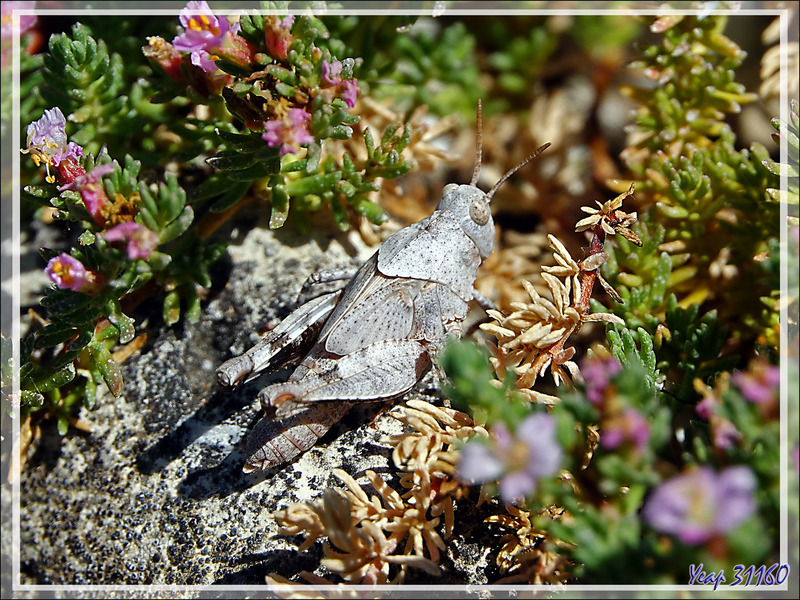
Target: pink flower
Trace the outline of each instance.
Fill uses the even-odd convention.
[[[293,41],[291,33],[291,28],[294,23],[295,17],[290,15],[281,19],[276,16],[267,16],[264,18],[265,24],[265,41],[269,54],[273,57],[281,61],[286,60],[290,46]]]
[[[712,430],[712,441],[715,448],[721,451],[726,451],[739,443],[742,438],[742,434],[731,421],[722,417],[713,414],[710,418],[710,422]]]
[[[595,405],[600,405],[603,401],[605,392],[609,385],[611,380],[621,369],[621,365],[615,358],[611,357],[604,359],[593,357],[584,359],[580,366],[580,370],[585,382],[585,394],[588,401]]]
[[[757,481],[748,467],[740,466],[727,468],[718,474],[709,467],[703,466],[691,472],[674,477],[658,486],[644,505],[643,520],[656,530],[676,536],[686,544],[695,545],[705,542],[713,536],[730,532],[752,515],[755,510],[754,493]]]
[[[706,419],[710,419],[710,418],[714,412],[718,402],[713,394],[709,394],[704,396],[702,400],[694,407],[699,417]]]
[[[128,257],[132,260],[141,259],[146,260],[158,244],[159,238],[157,234],[151,230],[134,222],[125,222],[119,224],[105,232],[104,239],[108,242],[127,242],[126,249]]]
[[[342,97],[349,109],[354,108],[357,100],[358,89],[357,80],[352,79],[344,81],[343,86]]]
[[[756,404],[764,405],[774,401],[779,390],[780,380],[780,368],[761,361],[753,361],[748,371],[733,373],[732,380],[739,389],[744,397]]]
[[[108,201],[108,198],[100,182],[102,177],[114,171],[114,167],[113,163],[106,163],[97,166],[89,172],[75,178],[73,182],[59,187],[59,191],[70,190],[76,190],[80,191],[81,197],[87,210],[96,224],[102,226],[105,222],[105,218],[101,211]]]
[[[92,283],[92,278],[81,262],[66,253],[62,253],[56,257],[50,259],[45,269],[45,273],[56,285],[60,289],[69,289],[75,291],[80,291],[88,284]]]
[[[56,107],[45,111],[43,116],[36,121],[29,124],[27,128],[27,148],[22,152],[29,153],[37,167],[44,163],[47,170],[47,181],[51,183],[55,181],[55,177],[50,174],[49,169],[50,165],[57,166],[64,160],[77,160],[77,157],[84,155],[82,147],[72,142],[68,142],[65,130],[66,120],[60,109]]]
[[[350,110],[355,107],[358,91],[357,79],[353,79],[343,80],[341,74],[343,66],[342,62],[338,60],[330,63],[326,60],[322,60],[322,72],[321,81],[325,86],[338,88],[341,92],[341,96]]]
[[[14,27],[13,10],[31,10],[35,8],[35,2],[31,1],[7,1],[3,0],[0,11],[2,26],[0,32],[0,42],[2,46],[2,56],[0,61],[0,65],[4,68],[8,65],[9,57],[13,47],[13,40],[15,35],[21,37],[37,25],[37,17],[34,15],[18,15],[19,28],[16,32]]]
[[[341,75],[342,65],[341,61],[335,61],[331,64],[326,60],[322,60],[322,82],[328,86],[335,86],[342,82]]]
[[[287,116],[282,120],[270,120],[265,123],[265,132],[262,137],[269,147],[280,146],[280,155],[283,156],[288,153],[296,153],[301,145],[314,142],[314,137],[309,133],[307,127],[312,116],[304,110],[299,108],[289,109]]]
[[[216,17],[205,0],[190,0],[180,14],[180,21],[185,29],[183,33],[173,39],[173,45],[176,50],[191,53],[191,63],[209,73],[214,73],[217,69],[215,62],[216,58],[215,53],[225,42],[229,38],[240,30],[237,22],[231,27],[228,20],[225,16]]]
[[[614,449],[628,440],[637,451],[641,451],[648,444],[650,432],[647,420],[640,412],[633,408],[627,408],[621,414],[606,421],[603,425],[600,443],[608,449]]]
[[[502,423],[496,424],[492,429],[493,444],[489,446],[478,441],[469,441],[462,450],[458,468],[459,478],[470,483],[481,483],[502,477],[499,484],[500,495],[504,502],[517,503],[536,490],[538,479],[557,473],[562,459],[562,450],[555,437],[555,422],[549,414],[537,413],[527,417],[518,427],[513,437]]]

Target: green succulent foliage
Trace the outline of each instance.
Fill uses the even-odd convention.
[[[195,322],[201,317],[201,303],[197,289],[210,288],[212,283],[210,272],[211,267],[226,250],[226,243],[205,243],[197,234],[189,233],[178,240],[171,248],[172,259],[157,279],[164,288],[170,290],[165,297],[163,308],[163,319],[169,326],[180,320],[180,300],[184,300],[186,304],[185,316],[191,321]]]
[[[674,218],[681,221],[681,228],[671,227],[667,238],[688,241],[697,247],[712,223],[716,222],[730,231],[730,235],[746,245],[740,246],[742,258],[758,252],[763,239],[778,234],[778,207],[766,201],[765,190],[778,181],[764,164],[769,155],[761,144],[754,144],[751,150],[735,150],[735,135],[726,127],[713,145],[707,148],[696,148],[687,144],[684,154],[672,160],[662,153],[648,165],[650,181],[659,181],[657,209],[667,223]],[[735,223],[716,219],[721,208],[737,209],[740,219]],[[696,260],[703,263],[714,259],[717,248],[700,246],[699,250],[706,250]],[[762,232],[763,236],[752,236],[754,231]]]
[[[559,45],[559,36],[548,29],[545,21],[540,18],[522,17],[520,21],[510,22],[493,22],[485,33],[496,50],[489,55],[489,64],[497,73],[497,84],[504,93],[514,96],[529,96],[532,91],[530,82],[540,79],[548,62]]]
[[[80,404],[91,410],[95,406],[97,386],[103,383],[114,396],[121,395],[123,382],[119,366],[108,350],[119,341],[117,328],[107,324],[60,343],[57,350],[51,348],[44,351],[37,350],[37,346],[49,344],[55,337],[56,333],[42,333],[55,322],[43,329],[26,337],[22,343],[20,372],[20,408],[23,415],[42,410],[56,419],[59,433],[64,436],[77,408]],[[55,303],[81,305],[80,301],[73,297],[54,297],[50,300]],[[62,325],[65,319],[59,319]]]
[[[56,207],[56,219],[81,223],[85,231],[79,238],[79,247],[71,250],[70,255],[96,274],[97,289],[87,293],[50,287],[40,302],[46,308],[50,323],[27,337],[21,355],[23,359],[21,370],[22,406],[29,410],[45,409],[58,416],[60,430],[65,428],[79,400],[90,409],[94,404],[97,385],[103,383],[115,397],[121,393],[123,384],[120,369],[110,352],[114,345],[129,343],[135,335],[135,321],[124,313],[121,306],[124,298],[150,281],[169,291],[164,298],[164,320],[171,325],[180,319],[181,297],[186,301],[186,317],[197,320],[201,304],[196,290],[212,285],[208,271],[224,250],[225,244],[205,244],[197,234],[189,231],[194,221],[194,211],[186,201],[186,194],[174,176],[167,175],[166,181],[157,185],[149,185],[139,179],[141,164],[127,155],[123,166],[113,162],[115,169],[103,178],[103,186],[113,213],[114,207],[122,205],[135,212],[135,222],[158,234],[158,248],[145,260],[128,258],[125,251],[107,243],[86,209],[79,193],[69,190],[58,192],[55,184],[25,187],[24,194],[40,204]],[[87,172],[98,164],[111,162],[104,149],[95,161],[90,155],[82,160]],[[58,251],[43,249],[42,256],[45,262],[58,255]]]
[[[403,66],[394,71],[394,83],[374,85],[372,93],[376,99],[387,98],[410,98],[409,110],[424,104],[436,115],[447,115],[457,112],[467,115],[473,113],[481,94],[478,79],[479,71],[474,58],[475,41],[464,24],[459,22],[446,27],[438,35],[426,29],[412,30],[410,34],[398,36],[394,46],[398,56],[398,64]]]
[[[612,14],[606,14],[599,18],[595,15],[574,15],[574,22],[569,31],[569,35],[576,43],[580,45],[585,53],[596,60],[613,60],[618,57],[620,49],[628,47],[641,36],[643,27],[641,22],[629,18],[624,14]]]
[[[643,106],[637,111],[636,122],[641,130],[652,134],[641,143],[652,155],[678,140],[702,146],[705,139],[720,136],[726,127],[724,120],[726,114],[739,112],[742,105],[754,101],[757,95],[747,92],[745,87],[735,81],[735,71],[742,63],[747,54],[723,34],[728,18],[723,15],[691,16],[676,16],[657,19],[651,25],[651,30],[662,35],[661,43],[643,47],[641,59],[631,63],[631,68],[643,69],[648,76],[660,84],[649,90],[628,90]]]
[[[659,350],[659,365],[666,370],[670,368],[668,391],[682,402],[690,402],[698,399],[693,389],[693,382],[696,377],[705,380],[719,372],[730,369],[739,361],[739,357],[720,355],[728,335],[728,329],[718,320],[715,309],[700,316],[698,305],[692,305],[688,308],[679,307],[675,296],[670,296],[664,325],[670,333],[663,337]]]
[[[640,221],[632,228],[642,241],[642,246],[637,246],[620,235],[615,237],[616,244],[606,244],[608,258],[602,268],[603,275],[619,293],[622,301],[613,303],[607,308],[595,300],[591,301],[594,312],[611,312],[622,318],[629,329],[645,328],[651,335],[655,333],[663,315],[665,304],[665,293],[669,285],[682,275],[681,271],[673,272],[673,265],[682,258],[669,255],[659,249],[665,235],[665,229],[661,226],[653,226]]]
[[[115,15],[85,14],[81,16],[81,23],[96,36],[104,32],[113,31],[113,35],[104,36],[103,40],[107,47],[109,54],[116,54],[121,57],[126,81],[132,81],[142,78],[136,82],[146,88],[150,85],[146,78],[152,77],[152,70],[142,59],[142,44],[149,36],[156,36],[167,37],[173,35],[174,25],[170,18],[155,19],[147,15],[119,14]]]
[[[505,423],[510,432],[531,413],[530,407],[512,393],[514,379],[509,375],[500,388],[493,384],[494,377],[487,350],[473,342],[466,340],[455,340],[448,343],[439,356],[439,364],[447,376],[443,389],[446,396],[453,402],[456,407],[469,413],[480,423]]]
[[[49,53],[43,55],[44,64],[43,81],[39,88],[44,106],[58,106],[67,117],[68,121],[77,125],[71,139],[83,147],[87,153],[97,154],[102,145],[108,145],[114,154],[124,149],[130,151],[132,140],[141,139],[144,132],[152,131],[153,122],[163,120],[160,107],[149,103],[141,85],[127,73],[125,63],[119,54],[109,52],[104,40],[96,40],[88,26],[78,23],[73,26],[71,34],[55,34],[49,40]]]
[[[764,167],[777,177],[786,176],[788,187],[786,194],[782,194],[780,189],[772,187],[766,190],[770,198],[774,203],[784,200],[789,207],[790,213],[789,217],[797,225],[798,212],[797,208],[800,198],[800,190],[797,185],[800,180],[800,170],[798,166],[798,157],[800,153],[800,102],[796,99],[791,100],[790,120],[787,124],[776,118],[772,120],[772,125],[780,133],[772,135],[774,140],[779,144],[781,136],[786,139],[788,151],[788,163],[784,164],[775,162],[771,158],[760,155]]]
[[[628,329],[611,328],[606,334],[613,354],[622,362],[626,356],[635,350],[638,356],[640,352],[648,358],[642,365],[652,383],[657,380],[659,372],[665,374],[669,383],[665,390],[683,402],[694,402],[699,399],[693,389],[694,377],[706,378],[721,370],[730,368],[737,363],[738,357],[721,357],[720,355],[729,331],[719,319],[715,310],[700,315],[699,304],[690,304],[687,309],[680,306],[674,293],[664,297],[664,284],[669,274],[669,256],[663,252],[656,270],[658,281],[630,289],[625,286],[619,286],[618,290],[623,301],[611,309],[624,319]],[[607,310],[601,305],[592,300],[595,312]],[[654,309],[662,313],[650,313]],[[639,344],[638,351],[634,342]]]
[[[577,578],[589,581],[601,581],[605,583],[649,584],[674,583],[673,579],[665,575],[662,581],[654,580],[654,576],[664,572],[663,565],[654,564],[652,569],[631,571],[629,565],[642,563],[643,556],[651,560],[657,555],[653,537],[644,535],[642,524],[636,513],[643,494],[643,486],[634,486],[627,494],[621,513],[618,506],[602,509],[593,505],[580,502],[576,496],[565,489],[563,493],[564,507],[575,518],[571,524],[536,517],[534,523],[539,529],[571,544],[572,548],[565,550],[559,549],[559,554],[566,555],[575,563],[574,574]]]
[[[395,45],[399,37],[409,35],[409,31],[419,17],[412,15],[383,15],[366,18],[362,16],[352,15],[348,16],[321,16],[320,18],[330,34],[329,38],[317,41],[318,46],[327,48],[333,56],[358,56],[361,60],[357,74],[360,80],[365,82],[369,85],[382,79],[392,77],[398,65],[398,55]]]
[[[38,97],[36,91],[45,79],[41,69],[43,58],[42,54],[30,55],[25,52],[20,52],[20,115],[42,115],[42,109],[39,105]],[[4,93],[0,98],[0,113],[2,117],[0,132],[4,138],[9,133],[9,122],[6,118],[12,114],[14,94]],[[12,89],[12,69],[6,68],[0,71],[2,86],[4,90]],[[28,33],[20,40],[20,45],[23,49],[27,44]],[[26,120],[22,119],[23,124],[35,119]]]
[[[656,209],[644,217],[665,227],[664,242],[668,242],[672,268],[665,292],[677,294],[683,306],[715,296],[722,298],[721,316],[743,336],[769,331],[769,320],[729,318],[735,305],[737,313],[760,314],[763,307],[756,299],[771,292],[760,268],[753,265],[753,257],[768,251],[770,239],[779,237],[779,205],[769,202],[769,190],[778,184],[767,150],[758,143],[748,149],[736,149],[736,138],[725,118],[756,98],[734,79],[746,54],[723,33],[727,20],[719,14],[706,17],[673,15],[655,20],[650,29],[662,35],[661,43],[644,47],[641,59],[632,63],[659,84],[649,89],[628,89],[629,94],[640,103],[634,122],[643,139],[622,154],[629,168],[644,180],[637,184],[637,195],[651,200]],[[721,256],[740,273],[729,281],[716,281],[703,276]],[[750,333],[741,331],[748,324],[752,329]]]
[[[624,383],[634,382],[633,387],[629,386],[624,387],[632,394],[637,391],[644,395],[637,401],[633,402],[634,405],[644,405],[648,399],[654,398],[663,380],[663,376],[658,368],[653,339],[649,333],[641,327],[634,331],[617,325],[609,325],[606,334],[611,353],[620,363],[626,366],[625,373],[631,372],[635,373],[632,380],[630,377],[620,380]],[[638,397],[634,393],[634,398]]]

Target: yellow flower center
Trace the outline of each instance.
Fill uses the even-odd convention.
[[[61,262],[56,262],[53,266],[53,272],[59,276],[63,283],[69,286],[73,285],[76,282],[72,274],[69,266]]]
[[[527,443],[523,441],[516,441],[509,450],[507,457],[507,464],[509,472],[515,472],[524,470],[531,458],[530,453],[530,449]]]
[[[49,167],[52,162],[52,157],[47,152],[35,147],[28,149],[20,149],[21,153],[25,154],[30,153],[35,166],[38,167],[44,164],[47,172],[46,180],[49,184],[55,182],[55,177],[50,174]],[[53,142],[45,141],[45,145],[49,147],[59,147]]]
[[[198,15],[198,16],[190,18],[189,23],[189,29],[197,31],[202,31],[204,30],[212,32],[215,35],[219,35],[220,31],[218,27],[212,27],[210,21],[208,17],[204,15]]]

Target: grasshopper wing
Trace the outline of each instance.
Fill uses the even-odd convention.
[[[465,234],[455,217],[448,211],[438,211],[426,219],[399,231],[386,240],[378,251],[377,268],[380,273],[388,277],[410,278],[441,283],[448,287],[466,302],[472,299],[474,281],[481,258],[477,247]]]
[[[411,331],[415,312],[415,297],[424,282],[415,280],[391,279],[375,275],[383,284],[364,294],[324,333],[325,337],[321,335],[327,351],[344,356],[360,350],[377,341],[390,340],[402,340],[408,338]]]
[[[290,380],[284,383],[272,384],[258,395],[265,408],[277,406],[276,416],[283,419],[297,410],[299,404],[312,402],[341,400],[348,401],[373,400],[395,397],[413,387],[430,364],[430,358],[425,347],[419,342],[412,340],[387,340],[373,343],[364,348],[333,361],[331,368],[322,372],[308,371],[301,380]]]

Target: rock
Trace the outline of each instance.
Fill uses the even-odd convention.
[[[289,312],[303,281],[312,271],[358,267],[372,252],[355,235],[337,240],[315,231],[311,240],[287,230],[275,232],[256,226],[239,239],[234,229],[228,252],[229,271],[223,289],[207,302],[198,323],[183,322],[173,328],[151,325],[149,343],[123,365],[124,391],[121,398],[99,393],[96,409],[82,412],[80,418],[92,425],[91,433],[70,432],[61,439],[52,423],[44,422],[42,439],[21,475],[21,565],[23,584],[262,584],[271,572],[293,579],[300,570],[317,570],[321,554],[319,542],[300,555],[296,550],[299,540],[279,535],[272,513],[292,503],[318,498],[327,487],[340,485],[330,472],[338,466],[357,478],[367,469],[390,473],[390,449],[378,442],[383,435],[400,432],[400,424],[384,415],[373,427],[364,411],[353,411],[313,449],[278,470],[264,474],[243,474],[243,440],[258,418],[257,391],[267,383],[287,375],[287,371],[263,377],[227,395],[218,390],[214,371],[221,362],[255,344],[263,327],[275,324]],[[485,564],[485,551],[468,546],[449,566],[445,576],[438,579],[419,573],[420,580],[438,583],[480,583],[486,580],[464,556],[474,555]],[[436,400],[436,378],[429,374],[413,394]]]

